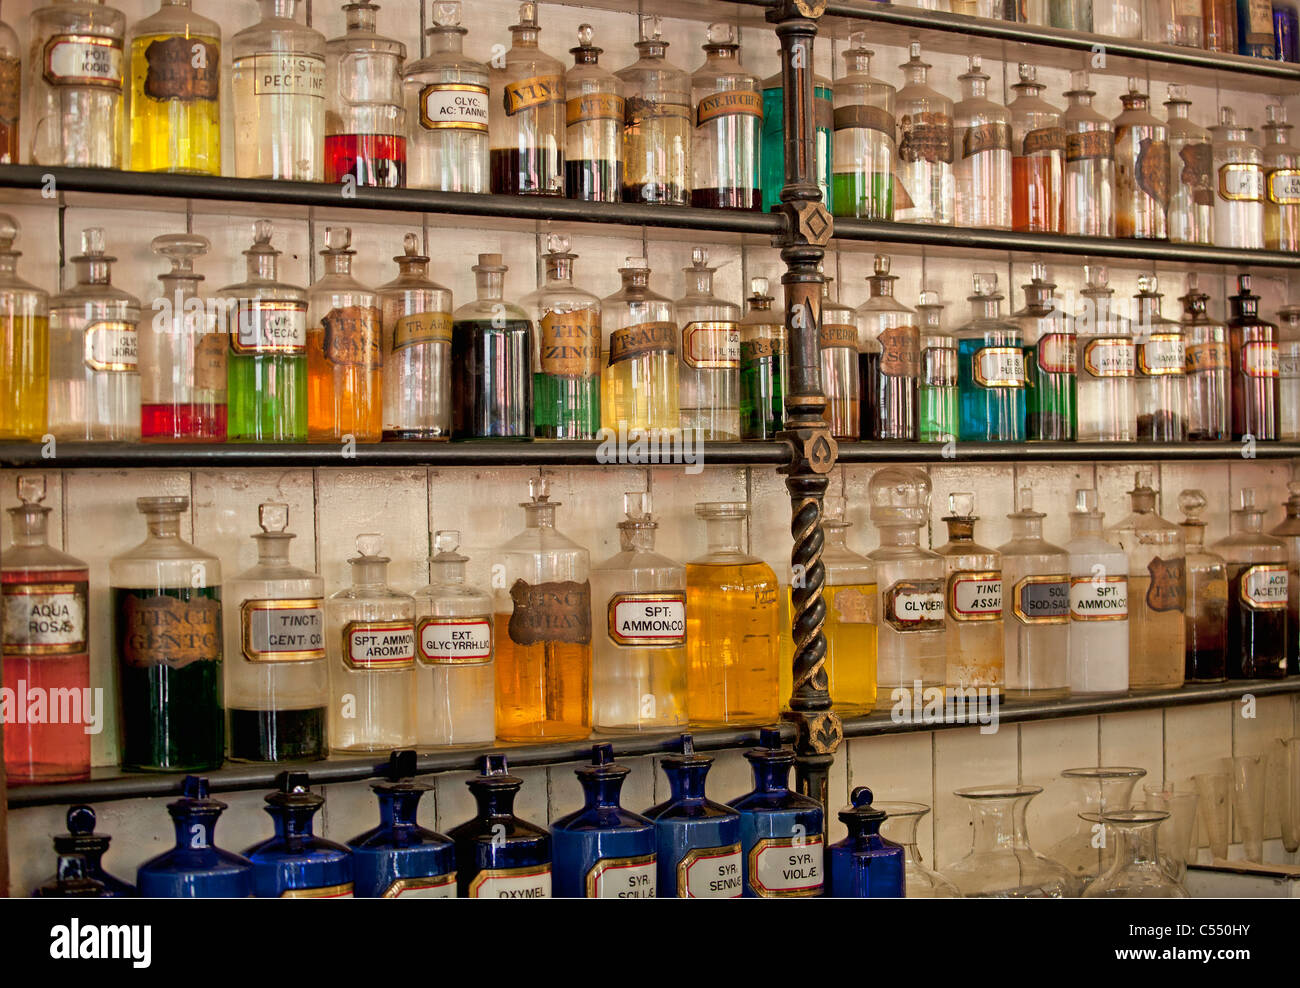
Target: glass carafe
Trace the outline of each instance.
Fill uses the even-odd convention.
[[[894,160],[896,152],[895,87],[870,75],[870,60],[874,53],[866,47],[868,35],[860,32],[849,35],[849,49],[844,52],[846,74],[834,83],[832,166],[833,214],[888,222],[894,218],[895,193]]]
[[[1071,538],[1065,547],[1070,557],[1070,615],[1069,660],[1071,693],[1080,694],[1122,693],[1128,690],[1129,669],[1128,589],[1127,558],[1124,551],[1104,538],[1102,526],[1104,514],[1098,510],[1097,491],[1076,489],[1076,508],[1071,514]]]
[[[1281,523],[1270,530],[1269,534],[1281,540],[1287,548],[1288,558],[1288,613],[1287,631],[1288,675],[1300,675],[1300,481],[1294,480],[1287,485],[1290,495],[1284,504],[1285,516]],[[1294,822],[1300,827],[1300,818]],[[1295,783],[1300,787],[1300,778]]]
[[[1216,188],[1214,230],[1216,245],[1222,247],[1260,249],[1264,247],[1265,178],[1262,149],[1249,139],[1253,129],[1237,123],[1234,109],[1222,105],[1219,112],[1220,125],[1210,128],[1213,137],[1212,152]]]
[[[1168,237],[1167,214],[1170,183],[1170,151],[1166,124],[1151,114],[1144,80],[1129,78],[1129,92],[1121,96],[1123,109],[1114,122],[1114,145],[1116,176],[1116,236],[1162,240]]]
[[[697,430],[698,437],[705,440],[734,440],[740,437],[740,373],[739,306],[716,297],[712,291],[715,268],[708,265],[708,250],[698,247],[693,250],[691,267],[683,269],[686,282],[686,294],[674,303],[675,317],[681,329],[681,357],[679,387],[682,430]]]
[[[399,269],[398,277],[377,289],[381,308],[383,332],[383,436],[387,439],[449,439],[451,430],[451,381],[452,291],[428,279],[429,257],[420,253],[418,235],[409,232],[403,239],[404,253],[393,258]]]
[[[742,439],[753,440],[773,439],[783,427],[787,360],[786,332],[781,310],[773,310],[773,297],[768,290],[769,284],[767,278],[755,278],[750,281],[751,294],[747,300],[749,311],[739,322],[740,344],[740,430]]]
[[[696,207],[756,210],[761,209],[760,164],[763,103],[756,78],[742,68],[735,26],[717,22],[708,26],[704,64],[691,75],[692,102],[695,107],[691,154],[692,167],[691,204]]]
[[[827,400],[824,416],[835,439],[852,441],[861,438],[861,405],[862,399],[859,352],[859,333],[854,320],[854,309],[835,301],[830,291],[833,279],[823,274],[821,313],[819,337],[822,388]]]
[[[906,802],[877,802],[873,805],[887,815],[880,828],[881,836],[904,847],[905,867],[904,881],[907,898],[949,898],[960,897],[960,891],[939,873],[927,867],[921,855],[917,837],[918,828],[924,816],[930,812],[930,807],[922,803]]]
[[[956,439],[959,426],[958,352],[955,337],[943,330],[942,321],[943,306],[936,291],[922,290],[919,295],[917,310],[921,326],[921,371],[918,383],[919,439],[923,442],[947,442]]]
[[[1274,440],[1278,438],[1279,347],[1277,326],[1259,316],[1260,297],[1252,291],[1250,274],[1237,275],[1238,292],[1228,297],[1228,338],[1232,367],[1231,405],[1232,409],[1232,439],[1242,439],[1249,435],[1258,440]]]
[[[1185,518],[1179,523],[1184,533],[1186,553],[1185,678],[1188,682],[1222,682],[1226,677],[1226,643],[1228,612],[1228,584],[1227,565],[1222,556],[1208,550],[1204,545],[1206,523],[1200,516],[1208,501],[1201,490],[1182,490],[1177,503]]]
[[[865,401],[861,405],[861,436],[875,440],[915,441],[918,435],[917,394],[920,369],[920,331],[916,312],[897,301],[894,295],[896,276],[890,274],[891,260],[887,255],[874,256],[874,274],[868,277],[869,299],[854,312],[858,335],[860,374]]]
[[[1074,323],[1054,293],[1055,284],[1047,280],[1046,266],[1035,261],[1031,267],[1031,282],[1022,286],[1025,296],[1025,306],[1009,317],[1020,326],[1023,335],[1026,390],[1026,438],[1031,441],[1068,441],[1077,438],[1077,407],[1076,339]]]
[[[565,187],[568,198],[590,201],[620,202],[624,176],[624,143],[623,139],[625,108],[622,80],[599,65],[599,57],[603,50],[594,44],[593,29],[589,23],[578,27],[578,45],[570,50],[575,63],[566,73]]]
[[[1111,122],[1094,108],[1092,102],[1096,92],[1089,88],[1089,77],[1085,71],[1071,72],[1070,89],[1065,94],[1070,102],[1061,118],[1065,132],[1064,201],[1064,232],[1069,235],[1110,238],[1116,233],[1115,198],[1115,158],[1114,135]]]
[[[954,794],[969,802],[974,826],[971,850],[965,857],[943,870],[943,877],[957,887],[963,897],[994,898],[1062,898],[1076,893],[1075,885],[1068,871],[1059,863],[1034,851],[1028,840],[1026,818],[1028,802],[1043,791],[1037,785],[957,789]]]
[[[1231,362],[1228,350],[1228,327],[1223,323],[1209,317],[1207,310],[1209,295],[1198,289],[1198,275],[1187,274],[1186,294],[1179,298],[1183,306],[1182,328],[1184,339],[1185,367],[1188,395],[1188,433],[1191,440],[1226,440],[1230,434],[1230,400],[1229,395]]]
[[[666,60],[667,41],[662,40],[659,16],[642,14],[639,20],[638,60],[615,73],[624,86],[624,168],[622,198],[624,202],[686,205],[690,204],[692,121],[691,79],[689,74]]]
[[[1012,130],[1012,229],[1023,232],[1061,232],[1063,220],[1063,195],[1065,140],[1061,112],[1040,97],[1045,86],[1037,81],[1037,71],[1035,65],[1019,63],[1019,82],[1011,86],[1017,96],[1009,105]]]
[[[967,298],[971,305],[971,320],[957,331],[959,400],[960,404],[959,438],[964,441],[1023,441],[1025,436],[1026,401],[1025,396],[1025,363],[1021,327],[1002,318],[1001,306],[1004,296],[997,292],[997,276],[991,272],[973,275],[973,294]]]
[[[1107,843],[1113,846],[1114,859],[1108,870],[1089,885],[1081,894],[1086,898],[1189,898],[1187,891],[1170,876],[1161,859],[1157,837],[1160,827],[1171,815],[1166,811],[1136,809],[1111,811],[1101,814],[1100,822],[1106,827]]]
[[[661,434],[680,429],[678,349],[680,332],[675,320],[672,302],[649,288],[650,269],[644,257],[629,257],[619,272],[622,279],[622,289],[602,301],[602,326],[609,333],[606,345],[608,363],[603,372],[601,425],[604,429],[626,433],[636,430]]]
[[[945,630],[947,657],[946,687],[957,696],[973,695],[976,689],[1001,689],[1004,679],[1004,646],[1002,561],[999,553],[976,543],[973,537],[975,522],[975,494],[968,492],[954,492],[949,495],[949,515],[943,519],[948,529],[949,540],[934,551],[944,558],[946,615]]]
[[[407,124],[401,86],[401,68],[406,56],[405,45],[376,32],[378,6],[366,0],[345,4],[346,34],[329,40],[326,46],[326,94],[324,152],[324,182],[344,182],[350,178],[356,185],[398,188],[406,186],[407,150]]]
[[[899,221],[952,225],[954,216],[955,182],[953,173],[954,145],[953,102],[926,84],[929,65],[921,60],[920,42],[910,42],[909,61],[900,66],[905,82],[895,97],[895,112],[898,131],[895,179],[894,219]]]
[[[954,149],[955,220],[956,226],[1010,229],[1012,225],[1012,137],[1011,114],[1007,108],[988,99],[986,94],[989,76],[982,71],[980,55],[970,55],[968,61],[968,71],[960,76],[963,98],[954,107],[954,139],[961,147]]]
[[[1188,440],[1187,403],[1187,383],[1185,373],[1185,348],[1180,324],[1161,315],[1160,304],[1163,295],[1159,293],[1156,276],[1152,275],[1139,276],[1135,323],[1136,374],[1135,385],[1137,437],[1139,441],[1180,442]]]
[[[19,277],[16,270],[20,252],[12,248],[20,230],[17,221],[9,214],[0,214],[0,440],[39,440],[47,433],[49,372],[48,294]]]
[[[490,135],[491,192],[502,194],[564,195],[566,98],[563,64],[538,47],[538,3],[528,0],[519,6],[519,22],[511,27],[512,44],[503,56],[494,57],[489,75],[491,92]]]
[[[1133,803],[1133,788],[1147,773],[1144,768],[1123,766],[1098,766],[1092,767],[1066,768],[1059,777],[1070,782],[1073,789],[1071,807],[1076,813],[1075,831],[1049,848],[1047,854],[1066,869],[1071,877],[1070,896],[1078,896],[1087,884],[1108,868],[1113,860],[1114,849],[1106,843],[1097,815],[1105,812],[1128,809]]]
[[[1078,440],[1083,441],[1129,442],[1136,438],[1136,382],[1137,360],[1131,323],[1117,312],[1114,303],[1114,290],[1108,286],[1108,269],[1099,265],[1084,265],[1085,286],[1076,319],[1078,394]]]
[[[1012,521],[1012,539],[1001,547],[1004,587],[1003,618],[1005,633],[1005,695],[1010,699],[1054,699],[1068,695],[1070,688],[1069,659],[1070,559],[1066,550],[1042,539],[1042,521],[1046,514],[1033,509],[1032,488],[1020,487],[1016,496],[1016,511],[1006,516]]]
[[[1264,137],[1263,156],[1266,183],[1265,208],[1265,245],[1267,249],[1293,252],[1300,251],[1300,149],[1289,142],[1293,125],[1287,123],[1285,105],[1270,104],[1266,107],[1267,121],[1263,128]]]
[[[1278,678],[1286,676],[1289,630],[1287,621],[1289,570],[1286,544],[1262,531],[1263,509],[1256,506],[1254,488],[1240,490],[1240,507],[1232,511],[1231,535],[1214,544],[1213,548],[1227,563],[1228,591],[1226,649],[1228,678],[1235,679]]]
[[[1209,131],[1188,119],[1191,103],[1184,85],[1169,85],[1166,105],[1169,112],[1167,123],[1171,172],[1168,217],[1168,232],[1170,242],[1214,244],[1214,205],[1215,193],[1212,175],[1212,145]]]
[[[453,314],[451,358],[458,372],[452,375],[452,437],[456,439],[481,438],[530,439],[533,434],[532,360],[534,327],[527,313],[519,306],[504,300],[505,276],[509,269],[502,263],[502,254],[480,254],[474,269],[478,298],[457,308]]]

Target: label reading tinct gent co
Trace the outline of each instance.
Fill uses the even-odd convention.
[[[291,599],[265,600],[251,599],[243,601],[240,608],[242,654],[250,662],[294,662],[316,660],[325,658],[323,604],[321,599]]]

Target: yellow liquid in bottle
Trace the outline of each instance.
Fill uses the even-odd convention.
[[[680,425],[678,393],[678,359],[676,354],[664,351],[653,351],[647,354],[620,361],[607,367],[602,375],[602,427],[613,430],[677,430]]]
[[[39,440],[46,434],[48,425],[49,349],[48,323],[46,317],[15,315],[0,310],[0,439]]]
[[[221,150],[219,101],[215,99],[157,99],[145,94],[149,67],[146,52],[152,43],[165,41],[177,35],[163,34],[143,36],[132,41],[130,57],[130,167],[135,171],[193,173],[217,175],[221,174]],[[193,40],[206,42],[208,58],[219,52],[218,39],[196,36]]]
[[[507,631],[511,614],[496,613],[493,626],[502,630],[496,637],[496,712],[497,736],[501,741],[523,742],[544,740],[573,741],[586,739],[591,734],[591,645],[566,642],[542,642],[525,647],[512,641]]]
[[[1182,610],[1154,611],[1145,603],[1151,580],[1150,576],[1130,576],[1128,585],[1130,650],[1129,689],[1136,690],[1177,688],[1183,685],[1185,672],[1185,615]]]
[[[822,591],[828,614],[823,629],[827,645],[826,671],[833,709],[843,716],[865,715],[873,710],[877,695],[877,644],[875,619],[876,584],[847,584],[840,586],[826,586]],[[781,633],[782,649],[780,667],[782,707],[788,707],[793,688],[793,671],[792,606],[790,590],[786,588],[782,595]]]
[[[713,727],[741,724],[770,724],[778,717],[778,658],[779,644],[777,582],[769,566],[761,562],[736,565],[687,564],[687,591],[688,709],[692,726]]]

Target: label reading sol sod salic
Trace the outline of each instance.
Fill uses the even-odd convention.
[[[614,644],[626,647],[682,647],[685,642],[685,595],[681,592],[663,592],[659,593],[617,593],[611,597],[608,606],[608,634]]]
[[[677,864],[677,898],[736,898],[742,896],[742,857],[740,843],[726,846],[690,849]]]
[[[603,858],[597,861],[586,874],[586,898],[656,898],[656,855],[650,854],[641,856],[620,858]]]
[[[783,897],[814,896],[820,894],[823,884],[823,844],[820,836],[772,838],[758,840],[748,854],[750,890],[761,897]]]
[[[492,658],[492,624],[486,617],[474,618],[425,618],[419,623],[418,632],[419,660],[425,665],[462,664],[479,664],[487,662]]]

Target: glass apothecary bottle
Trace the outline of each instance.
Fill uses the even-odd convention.
[[[1255,504],[1255,492],[1251,487],[1240,490],[1240,507],[1232,511],[1231,534],[1213,545],[1213,549],[1226,560],[1228,581],[1226,634],[1227,676],[1232,679],[1281,678],[1286,675],[1289,631],[1287,620],[1289,569],[1287,547],[1282,541],[1262,532],[1264,510]]]
[[[0,439],[19,440],[39,440],[47,433],[48,412],[49,368],[48,296],[46,292],[28,283],[17,275],[17,259],[22,253],[12,248],[20,230],[17,221],[9,214],[0,214]]]
[[[1017,96],[1007,107],[1010,114],[1012,159],[1011,208],[1011,229],[1023,232],[1060,232],[1062,228],[1065,139],[1061,112],[1041,97],[1045,86],[1037,81],[1037,71],[1035,65],[1020,63],[1018,67],[1019,81],[1011,87]]]
[[[1219,112],[1220,125],[1210,129],[1213,136],[1212,150],[1216,192],[1214,227],[1215,245],[1222,247],[1260,249],[1264,248],[1265,178],[1262,149],[1249,139],[1253,129],[1237,123],[1234,110],[1224,105]]]
[[[320,182],[323,178],[326,92],[326,40],[322,34],[298,21],[299,0],[259,0],[263,20],[232,37],[231,83],[233,96],[235,171],[236,177]]]
[[[459,553],[460,532],[446,529],[432,533],[434,553],[430,560],[430,584],[414,593],[416,605],[416,671],[417,743],[423,748],[492,743],[495,735],[493,601],[489,591],[466,584],[467,557]]]
[[[782,73],[778,72],[761,82],[763,106],[761,164],[762,208],[769,212],[779,208],[781,192],[785,184],[785,120],[784,91]],[[815,136],[812,177],[820,192],[822,201],[828,210],[834,210],[832,179],[834,94],[832,81],[818,74],[813,74],[813,132]]]
[[[785,324],[780,310],[773,311],[773,296],[769,294],[767,278],[755,278],[750,281],[751,293],[747,301],[750,310],[738,325],[740,337],[740,438],[747,440],[772,439],[783,428],[785,412],[784,405],[787,377],[787,353]]]
[[[21,48],[17,35],[7,23],[0,21],[0,91],[3,95],[0,99],[0,164],[17,164],[20,160],[19,142],[22,93]]]
[[[1114,860],[1112,865],[1082,892],[1084,898],[1190,898],[1188,892],[1171,877],[1160,854],[1157,837],[1160,826],[1171,817],[1167,811],[1135,809],[1110,811],[1102,815],[1100,821],[1106,827],[1107,841],[1113,848]]]
[[[949,495],[949,515],[943,519],[948,529],[948,541],[934,550],[945,560],[945,632],[947,656],[946,687],[960,696],[967,690],[999,688],[1003,686],[1004,668],[1003,590],[1001,558],[998,552],[974,542],[975,494],[967,492],[954,492]]]
[[[477,806],[476,817],[448,831],[448,836],[455,844],[457,890],[461,898],[550,898],[552,894],[552,838],[546,829],[515,815],[514,804],[524,780],[508,773],[506,754],[490,754],[479,757],[480,775],[466,781]]]
[[[1103,829],[1099,824],[1099,815],[1110,810],[1127,809],[1132,803],[1132,792],[1137,783],[1147,774],[1146,769],[1126,766],[1090,766],[1064,769],[1059,777],[1068,781],[1073,791],[1069,806],[1075,811],[1075,831],[1047,849],[1049,857],[1064,867],[1070,876],[1071,886],[1068,895],[1077,896],[1087,884],[1108,868],[1113,860],[1114,848],[1106,843]]]
[[[823,274],[819,341],[822,389],[827,401],[824,416],[835,439],[853,441],[861,437],[861,415],[862,394],[860,370],[859,335],[853,309],[836,301],[831,294],[832,278]]]
[[[1179,298],[1183,305],[1182,325],[1185,354],[1185,374],[1188,392],[1188,431],[1190,440],[1225,440],[1230,436],[1230,400],[1229,395],[1231,362],[1228,350],[1228,329],[1226,325],[1209,317],[1207,310],[1209,295],[1199,290],[1197,274],[1187,274],[1185,295]]]
[[[897,276],[890,274],[891,261],[887,255],[874,256],[874,274],[868,277],[869,299],[854,312],[858,335],[860,375],[863,391],[861,436],[876,440],[916,441],[918,432],[917,392],[920,373],[920,331],[916,312],[897,301],[894,292]]]
[[[1286,122],[1286,110],[1283,104],[1270,104],[1266,107],[1267,121],[1264,126],[1263,164],[1265,171],[1265,245],[1266,249],[1296,252],[1300,250],[1300,149],[1289,142],[1293,125]]]
[[[1161,315],[1160,306],[1163,295],[1159,293],[1156,276],[1152,274],[1139,277],[1136,299],[1136,373],[1135,384],[1137,437],[1139,441],[1180,442],[1188,440],[1187,403],[1187,385],[1185,373],[1185,348],[1180,324]]]
[[[566,111],[565,150],[565,188],[568,198],[590,201],[619,202],[624,182],[624,128],[625,106],[622,80],[599,65],[599,56],[603,50],[594,45],[594,33],[591,24],[581,24],[578,29],[578,45],[570,50],[575,63],[565,74]]]
[[[1277,58],[1272,19],[1273,7],[1270,0],[1237,0],[1237,50],[1238,54],[1273,60]]]
[[[221,174],[221,28],[216,22],[192,11],[191,0],[162,0],[159,10],[134,24],[130,38],[129,137],[131,170],[149,172],[182,172],[215,175]]]
[[[1237,54],[1237,31],[1236,0],[1202,0],[1204,46],[1208,51],[1233,54]]]
[[[496,714],[498,738],[504,741],[573,741],[587,738],[591,729],[592,624],[589,552],[554,528],[557,503],[550,500],[548,479],[538,476],[529,482],[530,501],[521,503],[525,516],[525,529],[496,552],[501,580],[494,579],[494,621],[496,652]]]
[[[226,356],[229,412],[227,431],[230,441],[279,442],[302,442],[308,435],[307,370],[308,295],[305,289],[278,281],[277,260],[282,253],[271,246],[272,224],[264,219],[255,224],[253,245],[243,253],[247,263],[247,281],[221,289],[216,295],[223,303],[230,350]],[[196,366],[196,380],[207,367],[206,363]]]
[[[457,0],[440,0],[431,5],[432,26],[426,30],[428,55],[406,65],[402,72],[402,87],[407,127],[407,183],[408,187],[483,194],[490,189],[489,154],[489,67],[464,55],[463,42],[467,29],[461,25],[461,3]]]
[[[4,549],[0,578],[0,602],[4,603],[0,634],[4,688],[17,710],[27,712],[29,695],[35,700],[66,696],[90,699],[88,564],[49,545],[48,527],[51,508],[41,503],[47,494],[44,474],[17,478],[18,507],[8,509],[14,541]],[[89,778],[91,753],[88,713],[79,702],[80,718],[7,716],[3,728],[4,769],[11,786]]]
[[[654,551],[655,535],[659,525],[651,512],[650,493],[624,493],[625,519],[618,524],[620,551],[592,569],[592,590],[598,620],[603,608],[605,627],[596,631],[593,661],[593,721],[596,730],[623,733],[678,729],[687,724],[686,575],[683,565]]]
[[[921,328],[921,373],[918,381],[919,439],[923,442],[945,442],[956,439],[959,429],[958,354],[955,337],[943,330],[942,323],[943,307],[936,291],[924,290],[920,293],[917,310]]]
[[[635,430],[662,435],[680,429],[678,346],[680,331],[674,317],[673,302],[649,288],[650,269],[644,257],[629,257],[619,272],[623,282],[620,290],[602,301],[602,325],[609,333],[606,348],[609,362],[603,372],[601,425],[604,429],[625,433]]]
[[[1146,469],[1135,472],[1134,490],[1129,491],[1133,512],[1106,532],[1107,539],[1119,545],[1128,555],[1130,658],[1130,690],[1170,689],[1180,687],[1184,682],[1186,586],[1185,544],[1182,530],[1158,515],[1151,471]]]
[[[1300,481],[1293,481],[1288,484],[1289,497],[1283,505],[1285,516],[1282,523],[1270,530],[1270,534],[1282,541],[1287,548],[1288,558],[1288,609],[1287,632],[1288,675],[1300,675]]]
[[[533,359],[533,435],[540,439],[594,439],[601,425],[601,301],[573,284],[573,265],[577,256],[569,251],[568,237],[549,235],[547,253],[543,255],[546,275],[540,289],[520,300],[536,313]]]
[[[140,300],[111,284],[111,267],[116,258],[106,254],[104,230],[92,227],[82,232],[82,253],[72,259],[76,278],[75,286],[49,299],[50,352],[49,431],[57,439],[127,441],[140,439],[140,402],[141,378],[138,365]]]
[[[330,687],[329,740],[331,751],[364,753],[412,746],[416,743],[415,632],[415,603],[412,597],[387,585],[389,557],[383,555],[383,537],[377,534],[363,534],[356,537],[357,556],[347,560],[351,567],[351,585],[333,594],[326,602],[327,649]]]
[[[1050,26],[1088,33],[1093,32],[1093,10],[1091,0],[1047,0],[1046,21]]]
[[[1120,96],[1123,109],[1114,122],[1116,235],[1120,237],[1163,240],[1168,238],[1167,214],[1170,184],[1170,151],[1167,125],[1149,112],[1149,100],[1143,79],[1128,78],[1128,92]]]
[[[1167,213],[1169,238],[1172,243],[1214,244],[1214,207],[1215,197],[1211,133],[1188,118],[1191,104],[1185,85],[1171,85],[1168,89],[1168,98],[1164,105],[1169,109],[1167,123],[1170,163],[1169,204]]]
[[[30,16],[30,41],[25,89],[32,164],[52,166],[118,168],[122,167],[125,14],[100,0],[56,0],[53,4],[33,10]]]
[[[1015,511],[1007,515],[1012,524],[1012,539],[1000,547],[1004,588],[1002,616],[1005,636],[1005,695],[1010,699],[1053,699],[1067,696],[1070,690],[1069,651],[1069,622],[1071,585],[1069,552],[1042,539],[1044,513],[1034,510],[1032,488],[1022,487],[1016,492]]]
[[[920,42],[911,42],[909,50],[909,60],[901,66],[905,82],[895,96],[895,111],[898,133],[895,166],[895,195],[893,220],[948,225],[953,223],[956,188],[953,171],[954,151],[953,102],[926,84],[927,74],[931,66],[921,60]]]
[[[969,298],[972,320],[957,331],[959,400],[960,404],[959,439],[966,441],[1023,441],[1025,437],[1026,406],[1023,337],[1020,327],[1002,317],[1001,306],[1004,296],[997,292],[997,274],[981,273],[973,276],[973,293]]]
[[[1227,564],[1223,557],[1205,547],[1206,522],[1200,517],[1209,501],[1201,490],[1185,490],[1179,493],[1178,505],[1185,518],[1179,523],[1184,533],[1186,556],[1185,665],[1184,674],[1187,682],[1206,683],[1223,682],[1226,677],[1226,643],[1228,612],[1228,587]]]
[[[696,504],[695,515],[706,523],[707,553],[686,565],[687,677],[689,722],[704,728],[773,722],[778,716],[778,656],[780,639],[778,625],[778,580],[769,565],[745,551],[744,525],[750,510],[745,502],[709,502]]]
[[[930,812],[930,806],[921,803],[903,802],[876,802],[873,807],[887,815],[880,825],[881,838],[902,846],[904,853],[904,885],[906,898],[960,898],[960,892],[939,873],[930,869],[923,860],[917,838],[918,827],[924,816]]]
[[[222,579],[219,559],[181,539],[181,514],[189,510],[190,498],[183,496],[139,497],[135,503],[149,526],[145,542],[111,560],[109,570],[113,649],[118,668],[121,717],[121,760],[124,768],[146,771],[172,771],[219,767],[225,754],[222,651]]]
[[[883,836],[880,831],[888,815],[879,804],[873,805],[874,795],[868,787],[857,787],[852,792],[849,806],[837,814],[848,830],[848,836],[830,847],[828,856],[827,895],[839,898],[897,898],[908,896],[911,870],[907,849]]]
[[[216,822],[228,805],[210,797],[208,779],[189,775],[181,783],[182,796],[167,806],[168,814],[172,817],[176,841],[174,848],[142,864],[137,871],[137,884],[140,896],[148,898],[246,898],[252,896],[252,863],[242,856],[218,847],[215,843],[214,834]]]
[[[895,194],[894,161],[896,152],[895,87],[870,75],[870,60],[874,53],[867,46],[867,34],[860,32],[849,35],[849,49],[844,52],[846,74],[833,84],[832,203],[834,215],[890,222],[894,217]]]
[[[1285,305],[1277,311],[1279,361],[1278,396],[1279,440],[1300,440],[1300,305]]]
[[[1085,286],[1075,320],[1077,337],[1078,421],[1078,440],[1083,441],[1129,442],[1136,438],[1136,384],[1137,358],[1131,323],[1117,312],[1114,303],[1114,290],[1108,286],[1109,272],[1104,265],[1084,265]]]
[[[318,442],[340,441],[347,435],[359,442],[379,442],[382,437],[383,394],[382,389],[382,315],[378,293],[360,284],[352,275],[351,229],[344,227],[327,227],[324,249],[319,252],[323,260],[324,274],[309,288],[309,328],[306,336],[308,439]]]
[[[1203,47],[1203,17],[1201,0],[1149,0],[1146,7],[1146,28],[1144,35],[1147,39],[1166,44],[1199,49]]]
[[[512,43],[502,58],[494,58],[489,75],[492,111],[489,118],[491,191],[500,194],[528,194],[564,196],[566,101],[563,63],[539,49],[538,3],[528,0],[519,6],[519,22],[510,27]]]
[[[408,127],[401,83],[401,69],[406,56],[405,44],[376,33],[378,6],[366,0],[358,0],[343,6],[346,17],[346,34],[329,40],[326,46],[326,93],[324,151],[324,182],[340,183],[350,179],[358,186],[400,188],[406,185]]]
[[[703,65],[691,75],[691,91],[694,114],[691,154],[692,167],[691,204],[696,207],[756,210],[761,208],[760,164],[763,99],[758,89],[758,80],[740,66],[740,49],[734,25],[723,23],[709,24]]]
[[[675,320],[681,328],[681,355],[679,393],[682,430],[696,430],[698,438],[706,440],[732,440],[740,438],[740,307],[713,295],[713,276],[717,268],[708,266],[708,250],[698,247],[692,252],[693,266],[683,269],[687,292],[674,303]]]
[[[1116,235],[1115,142],[1111,122],[1093,107],[1094,90],[1090,89],[1088,72],[1071,72],[1070,90],[1065,93],[1069,103],[1061,118],[1065,133],[1064,200],[1063,215],[1064,232],[1068,235],[1110,238]]]
[[[1031,281],[1022,286],[1025,296],[1025,306],[1010,317],[1021,327],[1024,345],[1026,416],[1026,438],[1031,441],[1068,441],[1077,438],[1077,398],[1076,343],[1074,324],[1054,292],[1056,285],[1048,280],[1046,266],[1035,261],[1031,267]]]
[[[398,277],[377,289],[382,317],[383,388],[382,431],[385,439],[449,439],[451,430],[451,383],[452,291],[428,279],[429,257],[420,253],[418,235],[409,232],[403,239],[404,253],[393,258],[399,269]]]
[[[955,222],[957,226],[1008,229],[1012,227],[1012,133],[1011,114],[1007,108],[988,99],[986,94],[989,76],[981,70],[982,56],[972,54],[968,59],[968,71],[959,77],[963,98],[954,105],[954,139],[961,146],[955,150],[953,171],[955,184]]]
[[[1295,63],[1300,62],[1300,13],[1294,3],[1282,1],[1272,4],[1272,18],[1274,41],[1277,60]]]
[[[458,372],[452,375],[452,437],[456,439],[483,438],[529,439],[533,436],[533,324],[527,313],[519,306],[504,300],[505,267],[501,254],[480,254],[474,268],[477,299],[457,308],[453,314],[451,359]]]
[[[261,898],[295,898],[336,899],[353,897],[353,863],[350,849],[314,834],[312,819],[325,803],[324,797],[310,790],[308,773],[284,771],[276,778],[277,789],[264,797],[266,811],[273,821],[274,835],[247,848],[243,853],[252,864],[252,895]]]
[[[666,59],[668,43],[662,39],[659,16],[642,14],[639,19],[639,39],[635,44],[639,56],[637,61],[615,73],[624,86],[623,177],[622,198],[624,202],[689,205],[691,182],[692,107],[690,75]]]
[[[329,698],[329,678],[325,643],[324,580],[319,574],[292,565],[289,559],[290,542],[296,536],[288,531],[289,505],[266,501],[257,508],[260,531],[252,536],[257,545],[258,563],[229,580],[225,593],[229,602],[225,617],[227,734],[229,757],[235,761],[268,762],[319,759],[327,756],[326,717]]]
[[[1104,37],[1137,39],[1142,36],[1142,0],[1093,0],[1093,32]]]
[[[1277,326],[1260,318],[1258,310],[1260,297],[1251,291],[1251,275],[1240,273],[1237,277],[1238,293],[1228,297],[1228,338],[1232,369],[1231,401],[1232,438],[1237,440],[1251,435],[1257,440],[1273,440],[1278,438],[1279,347]]]
[[[967,802],[971,809],[973,829],[971,850],[964,858],[944,869],[941,875],[969,898],[1062,898],[1075,893],[1075,885],[1068,871],[1060,864],[1034,851],[1028,839],[1026,817],[1028,803],[1043,790],[1038,786],[1000,786],[957,789],[954,794]]]
[[[88,879],[98,886],[94,893],[98,897],[133,897],[138,893],[134,887],[104,870],[102,860],[111,842],[111,835],[95,832],[96,814],[92,807],[85,805],[73,805],[66,812],[67,832],[52,837],[54,848],[59,857],[60,873],[34,891],[33,896],[48,896],[50,887],[58,884],[64,870],[63,865],[68,858],[76,859],[80,865],[80,881]],[[65,891],[54,894],[66,895]]]
[[[1129,687],[1128,566],[1126,553],[1103,536],[1104,514],[1098,509],[1098,495],[1094,489],[1076,490],[1075,510],[1070,514],[1071,536],[1064,549],[1069,553],[1070,573],[1069,618],[1070,622],[1069,645],[1070,691],[1076,694],[1124,693]]]

